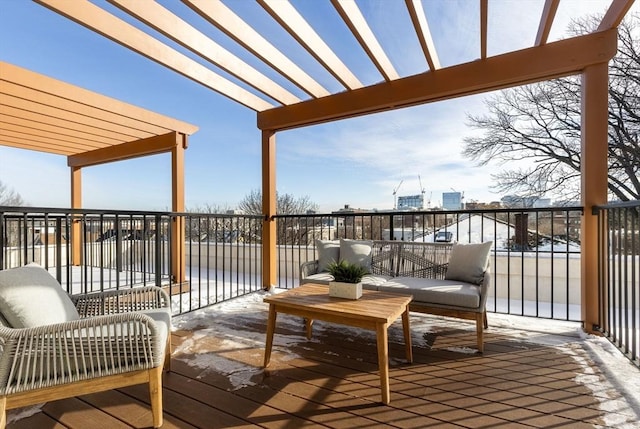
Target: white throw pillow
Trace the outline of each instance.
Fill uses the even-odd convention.
[[[484,273],[488,269],[490,250],[494,242],[491,241],[478,244],[454,244],[452,248],[448,267],[444,279],[461,281],[475,284],[479,284],[483,281]]]
[[[30,264],[23,267],[0,271],[0,312],[6,321],[14,328],[27,328],[76,320],[80,318],[76,308],[68,295],[54,277],[43,268],[36,264]]]
[[[328,265],[334,262],[338,262],[340,257],[340,242],[336,240],[337,241],[327,240],[316,240],[316,245],[318,256],[318,273],[322,272],[326,272]]]
[[[371,273],[372,259],[373,241],[363,240],[358,240],[340,239],[340,259],[350,263],[359,265],[363,267]]]

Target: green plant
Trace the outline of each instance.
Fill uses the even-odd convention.
[[[344,260],[337,262],[333,262],[328,265],[327,269],[337,282],[354,283],[359,283],[368,272],[365,268],[360,265],[350,263]]]

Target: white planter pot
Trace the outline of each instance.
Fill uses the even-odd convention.
[[[329,283],[329,295],[333,297],[337,297],[349,299],[359,299],[362,295],[362,283],[351,283],[337,282],[333,281]]]

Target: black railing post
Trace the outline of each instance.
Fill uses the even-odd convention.
[[[156,238],[155,249],[155,285],[159,287],[161,286],[162,272],[162,251],[161,247],[162,245],[161,222],[161,215],[157,214],[155,217],[155,234]]]
[[[56,240],[56,278],[60,284],[62,281],[62,217],[58,216],[56,219],[56,228],[55,232],[56,236],[55,242]]]

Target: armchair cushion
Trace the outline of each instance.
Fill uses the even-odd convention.
[[[27,328],[71,321],[80,318],[75,306],[68,295],[54,277],[43,268],[36,264],[30,264],[23,267],[0,271],[0,312],[8,324],[14,328]]]
[[[483,281],[484,274],[488,267],[490,251],[493,244],[492,241],[476,244],[454,244],[452,248],[448,267],[445,275],[445,279],[466,282],[478,285]]]
[[[326,272],[327,268],[330,263],[339,261],[340,257],[340,242],[331,240],[316,240],[316,245],[318,256],[318,265],[317,272]]]

